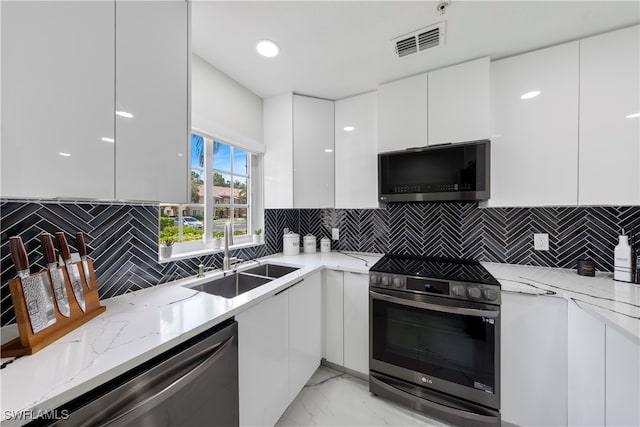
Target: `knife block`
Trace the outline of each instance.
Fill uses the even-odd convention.
[[[68,274],[65,268],[57,267],[62,270],[70,309],[70,317],[64,317],[58,309],[54,296],[53,301],[56,318],[55,323],[35,334],[32,329],[25,301],[20,278],[9,279],[9,287],[19,333],[19,337],[6,343],[0,347],[1,358],[33,354],[105,311],[106,307],[100,305],[97,286],[89,289],[84,276],[81,263],[76,263],[80,272],[80,277],[85,299],[86,312],[83,312],[75,299]],[[88,260],[91,283],[96,284],[95,274],[92,260]],[[43,274],[48,277],[52,295],[54,295],[51,276],[48,270],[31,275],[34,276]]]

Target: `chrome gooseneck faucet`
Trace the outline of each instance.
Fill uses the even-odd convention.
[[[231,265],[242,261],[242,259],[235,257],[229,257],[229,248],[233,243],[233,239],[232,226],[231,221],[227,221],[224,225],[224,240],[223,238],[224,247],[223,270],[231,270]]]

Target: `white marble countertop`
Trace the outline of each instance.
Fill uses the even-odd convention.
[[[18,425],[28,421],[18,422],[11,419],[10,411],[30,410],[35,412],[51,410],[111,379],[275,294],[297,280],[324,268],[364,273],[379,259],[381,255],[331,253],[303,254],[296,256],[275,255],[260,259],[260,264],[269,261],[302,268],[292,273],[231,299],[227,299],[188,288],[222,276],[219,270],[208,273],[204,278],[193,277],[101,301],[108,308],[105,312],[33,355],[12,359],[3,359],[1,363],[10,362],[0,372],[0,411],[3,425]],[[2,330],[2,343],[16,336],[15,327]],[[250,261],[238,266],[240,270],[255,266],[257,261]]]
[[[596,316],[604,322],[617,328],[635,342],[640,343],[640,285],[629,283],[614,281],[612,273],[597,273],[595,277],[588,277],[577,275],[576,270],[482,262],[486,269],[500,282],[503,291],[519,292],[534,294],[547,294],[552,291],[557,295],[575,303],[581,308]]]
[[[366,274],[382,255],[333,252],[288,256],[279,254],[244,263],[238,269],[250,268],[258,263],[272,262],[301,268],[296,271],[229,300],[188,288],[222,276],[220,270],[207,273],[204,278],[192,277],[112,298],[102,302],[107,308],[106,312],[66,335],[34,355],[1,360],[8,363],[0,372],[0,412],[3,425],[17,425],[21,423],[9,420],[9,411],[32,410],[51,410],[223,321],[273,295],[298,280],[325,268]],[[489,263],[482,263],[501,283],[503,290],[532,293],[556,292],[559,296],[576,301],[584,308],[623,329],[636,338],[640,336],[640,286],[614,282],[609,274],[591,278],[579,276],[572,270]],[[11,328],[2,328],[2,343],[11,339]]]

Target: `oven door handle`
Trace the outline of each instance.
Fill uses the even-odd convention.
[[[437,304],[416,301],[408,299],[391,296],[370,290],[370,294],[372,298],[397,304],[435,311],[462,315],[489,318],[496,318],[500,315],[498,310],[487,310],[458,307],[454,307]]]

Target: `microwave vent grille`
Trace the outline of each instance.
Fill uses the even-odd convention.
[[[429,27],[426,27],[393,39],[394,46],[396,55],[400,58],[431,49],[443,45],[445,40],[445,21],[444,21]]]

